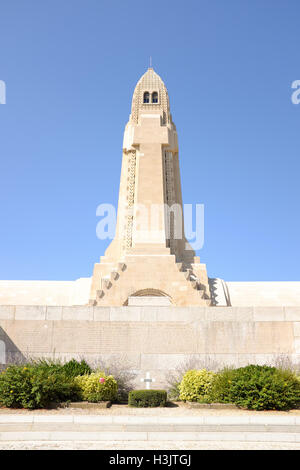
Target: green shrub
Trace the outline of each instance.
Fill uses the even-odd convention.
[[[229,392],[230,390],[230,385],[235,377],[235,373],[236,369],[226,367],[215,375],[212,385],[212,388],[210,394],[212,401],[216,402],[225,403],[232,403],[232,398]]]
[[[66,373],[67,376],[72,377],[80,376],[82,375],[89,374],[93,371],[92,370],[85,360],[81,360],[81,362],[78,361],[74,359],[73,359],[65,363],[62,367],[62,371]]]
[[[296,376],[290,371],[268,366],[250,365],[236,369],[226,369],[218,374],[214,381],[212,393],[214,400],[222,402],[229,402],[234,403],[240,407],[257,410],[288,410],[300,404],[300,383]]]
[[[61,372],[70,377],[75,377],[79,375],[90,374],[92,370],[85,360],[78,361],[73,359],[63,364],[60,360],[53,360],[41,358],[39,359],[34,359],[29,363],[33,366],[46,371],[54,371],[58,373]]]
[[[58,402],[70,400],[75,400],[79,398],[79,389],[74,380],[68,377],[63,372],[58,372],[54,367],[47,368],[44,364],[39,366],[32,364],[14,365],[10,366],[0,374],[0,405],[15,408],[27,408],[31,409],[38,408],[44,408],[49,406],[51,402]]]
[[[129,406],[138,407],[162,407],[166,406],[167,396],[167,392],[164,390],[134,390],[129,392],[128,402]]]
[[[180,400],[186,401],[201,402],[207,402],[211,401],[210,395],[212,387],[213,380],[215,376],[215,372],[208,371],[205,369],[200,370],[193,370],[187,371],[184,375],[182,380],[179,386],[180,395],[179,396]]]
[[[62,370],[63,365],[61,361],[59,360],[53,360],[45,358],[38,358],[36,359],[34,358],[30,360],[25,365],[28,367],[32,367],[37,368],[40,370],[55,372],[61,372]]]
[[[111,401],[115,400],[117,396],[118,388],[117,382],[112,375],[106,376],[104,373],[98,372],[96,373],[87,374],[75,377],[75,383],[79,386],[80,390],[80,395],[82,399],[90,402]]]

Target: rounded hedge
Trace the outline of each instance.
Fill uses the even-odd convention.
[[[128,401],[128,405],[135,407],[162,407],[166,406],[167,398],[167,392],[164,390],[133,390],[129,392]]]
[[[210,395],[215,374],[214,372],[208,371],[205,369],[200,370],[190,370],[185,373],[179,386],[179,399],[184,401],[201,402],[210,402]]]
[[[278,369],[270,366],[248,365],[248,366],[236,369],[226,369],[216,375],[214,382],[212,393],[214,400],[224,402],[230,402],[244,408],[256,410],[287,410],[296,407],[300,404],[300,381],[291,371]]]

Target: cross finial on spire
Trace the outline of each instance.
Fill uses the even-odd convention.
[[[150,68],[152,68],[152,57],[150,55]]]

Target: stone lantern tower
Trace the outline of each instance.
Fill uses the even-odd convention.
[[[202,264],[185,238],[183,224],[183,214],[178,151],[177,131],[172,119],[168,94],[165,84],[152,67],[138,81],[133,95],[131,113],[124,132],[122,165],[120,182],[116,234],[104,255],[94,267],[90,298],[90,303],[94,305],[111,306],[133,305],[135,300],[147,304],[150,299],[140,297],[155,297],[157,305],[172,304],[176,306],[199,305],[208,305],[210,301],[206,266]]]

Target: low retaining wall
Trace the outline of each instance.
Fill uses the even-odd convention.
[[[166,375],[188,359],[197,358],[209,367],[221,367],[225,365],[241,366],[250,363],[273,363],[279,356],[288,357],[294,363],[300,363],[300,307],[121,307],[101,307],[79,306],[73,307],[27,306],[0,306],[0,362],[7,362],[22,356],[61,358],[83,357],[93,362],[99,359],[109,362],[113,360],[120,365],[137,372],[136,387],[143,387],[140,381],[148,371],[156,380],[153,387],[158,388],[166,385]]]

